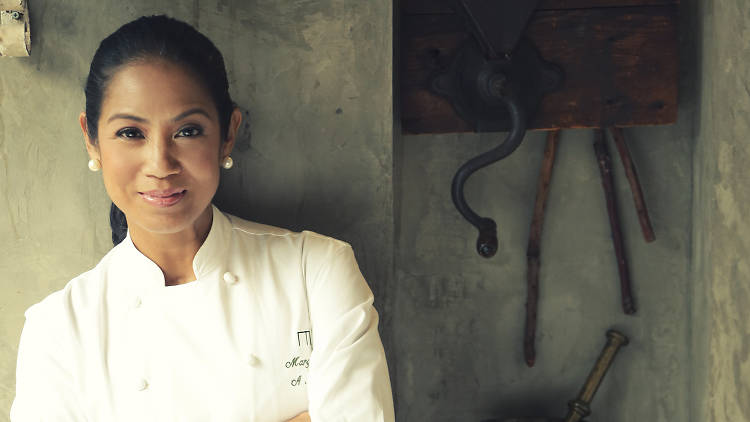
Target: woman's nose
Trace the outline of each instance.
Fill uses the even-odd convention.
[[[180,163],[176,155],[176,147],[170,136],[165,136],[154,140],[150,143],[150,147],[148,151],[147,164],[147,175],[159,178],[165,178],[171,175],[180,173],[181,168]]]

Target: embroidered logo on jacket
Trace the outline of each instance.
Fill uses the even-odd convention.
[[[291,370],[309,369],[310,363],[309,356],[313,347],[311,330],[305,330],[296,332],[296,337],[299,349],[297,354],[296,354],[284,363],[284,367]],[[290,383],[293,388],[301,385],[306,385],[307,383],[303,374],[298,374],[292,378]]]
[[[312,338],[310,329],[305,331],[299,331],[297,332],[297,336],[298,346],[302,347],[303,344],[309,346],[312,350]]]

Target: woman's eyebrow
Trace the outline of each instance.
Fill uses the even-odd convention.
[[[185,118],[193,114],[201,114],[210,119],[209,115],[206,111],[201,108],[193,108],[181,113],[173,118],[172,121],[176,122]],[[148,123],[148,120],[138,116],[127,114],[119,113],[111,116],[107,121],[108,123],[116,119],[122,119],[133,120],[142,123]]]
[[[108,123],[116,119],[122,119],[138,121],[138,122],[145,123],[147,122],[147,120],[133,115],[119,113],[114,115],[113,115],[107,120],[107,124]]]
[[[171,121],[176,122],[184,118],[193,114],[201,114],[210,119],[209,115],[206,111],[201,108],[194,108],[189,110],[188,110],[176,116]]]

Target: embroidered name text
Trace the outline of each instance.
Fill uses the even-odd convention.
[[[301,359],[301,356],[297,356],[288,361],[285,363],[285,367],[288,368],[300,367],[309,368],[309,359]]]

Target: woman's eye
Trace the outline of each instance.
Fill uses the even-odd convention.
[[[178,133],[179,136],[187,137],[191,137],[198,136],[202,134],[202,132],[201,128],[190,126],[192,127],[187,127],[180,130]]]
[[[126,128],[119,131],[115,134],[119,137],[130,138],[135,138],[142,137],[142,136],[139,130],[134,128]]]

